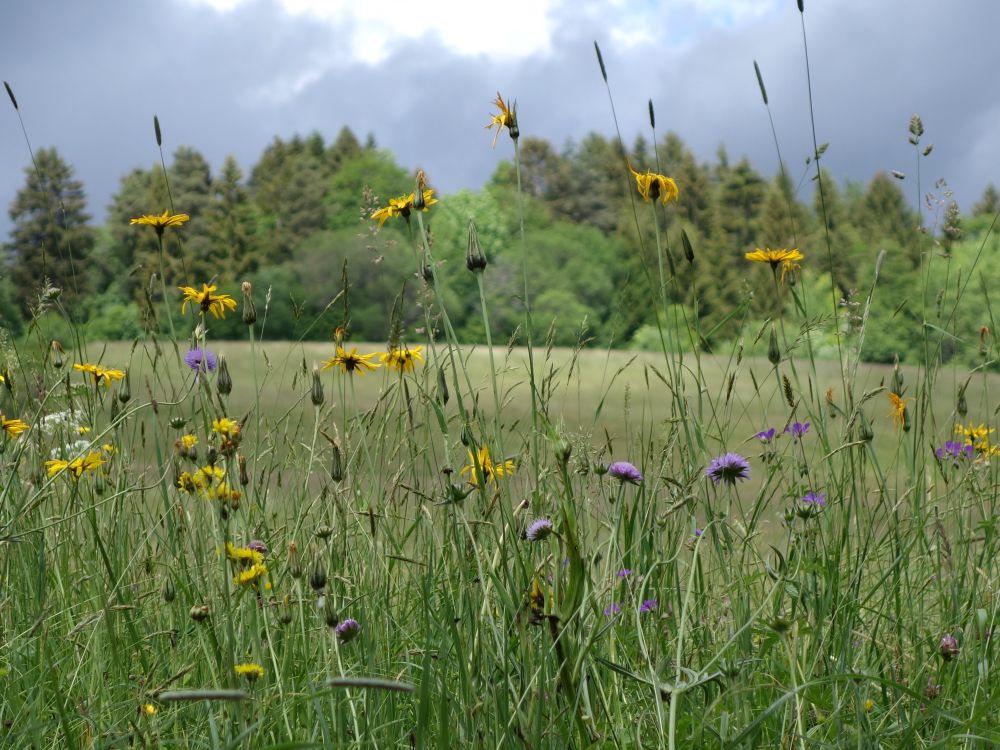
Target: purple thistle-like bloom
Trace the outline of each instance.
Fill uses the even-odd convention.
[[[650,599],[644,601],[641,606],[639,612],[642,613],[647,613],[652,611],[656,609],[658,605],[658,599]]]
[[[531,523],[528,527],[525,533],[525,538],[531,542],[540,541],[548,537],[553,531],[553,523],[551,519],[547,518],[540,518]]]
[[[808,432],[810,426],[809,422],[802,423],[797,421],[785,428],[785,432],[787,433],[791,432],[793,438],[800,438]]]
[[[621,609],[620,605],[614,601],[606,607],[603,612],[604,615],[609,618],[613,617],[619,613],[620,613]]]
[[[360,624],[355,619],[349,618],[339,623],[335,628],[335,633],[340,643],[344,644],[348,643],[356,637],[360,630]]]
[[[611,464],[608,468],[608,474],[624,483],[626,482],[637,485],[641,483],[644,478],[640,471],[631,463],[624,461],[618,461]]]
[[[755,437],[765,443],[769,443],[774,439],[776,432],[776,428],[770,428],[763,431],[758,432]]]
[[[189,351],[184,357],[185,362],[194,372],[214,372],[217,367],[217,359],[215,355],[206,349],[194,348]]]
[[[810,490],[802,499],[803,503],[820,507],[825,507],[827,503],[825,493],[817,493]]]
[[[269,552],[267,545],[263,541],[254,539],[250,541],[247,546],[248,549],[258,552],[263,555],[265,555]]]
[[[939,645],[939,652],[943,660],[947,662],[958,656],[960,649],[957,639],[950,633],[945,633],[941,639]]]
[[[631,575],[633,571],[627,568],[623,568],[617,572],[617,577],[621,578],[625,578]]]
[[[730,452],[713,458],[705,473],[717,485],[721,482],[725,482],[731,485],[735,485],[736,481],[749,479],[750,465],[746,458],[736,453]]]

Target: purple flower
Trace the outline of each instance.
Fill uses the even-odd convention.
[[[206,349],[194,348],[189,351],[184,357],[185,362],[194,372],[215,372],[217,365],[217,359],[215,355]]]
[[[802,423],[797,421],[785,428],[785,433],[791,432],[793,438],[800,438],[808,432],[810,425],[809,421]]]
[[[540,541],[548,537],[553,532],[553,522],[548,518],[540,518],[531,523],[528,527],[525,533],[525,538],[531,542]]]
[[[631,575],[633,571],[627,568],[623,568],[617,572],[617,577],[621,578],[625,578]]]
[[[943,447],[937,448],[936,453],[938,460],[943,460],[949,456],[956,461],[962,457],[970,459],[974,456],[975,447],[971,444],[965,444],[953,441],[946,441]]]
[[[269,551],[267,545],[263,541],[254,539],[250,541],[247,546],[248,549],[261,553],[262,555],[266,555]]]
[[[703,532],[704,531],[700,528],[696,527],[694,531],[694,537],[697,538],[702,536]]]
[[[811,491],[802,497],[802,502],[808,505],[813,505],[819,507],[825,507],[827,503],[825,493],[818,493]]]
[[[756,433],[756,437],[763,442],[768,443],[774,439],[776,432],[776,428],[770,428],[766,430]]]
[[[335,628],[335,633],[340,643],[344,644],[348,643],[356,637],[360,630],[360,625],[355,619],[349,618],[339,623]]]
[[[749,479],[750,465],[746,458],[736,453],[730,452],[713,458],[705,473],[717,486],[721,482],[725,482],[731,485],[735,485],[736,481]]]
[[[657,599],[650,599],[643,602],[640,608],[640,613],[645,613],[650,612],[656,609],[658,605]]]
[[[621,609],[620,605],[614,601],[604,609],[603,613],[606,617],[611,618],[620,613]]]
[[[958,656],[960,649],[957,639],[951,633],[945,633],[941,639],[939,645],[939,652],[943,660],[947,662]]]
[[[624,461],[619,461],[611,464],[608,468],[608,474],[624,483],[626,482],[637,485],[641,483],[644,478],[640,471],[631,463]]]

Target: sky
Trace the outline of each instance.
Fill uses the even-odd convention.
[[[794,0],[515,0],[485,3],[468,0],[427,0],[417,3],[317,0],[5,0],[0,11],[0,78],[12,85],[32,147],[56,147],[83,181],[91,214],[100,223],[122,176],[132,167],[149,167],[159,159],[151,119],[159,115],[167,158],[181,144],[199,148],[215,169],[232,153],[247,173],[271,139],[318,131],[330,142],[343,125],[393,151],[402,166],[423,168],[441,193],[481,187],[512,148],[504,136],[493,150],[487,124],[497,90],[517,103],[521,135],[545,138],[560,147],[593,131],[614,135],[614,119],[593,49],[595,40],[601,47],[621,131],[627,143],[649,132],[647,100],[655,106],[658,134],[675,131],[702,162],[713,162],[721,145],[733,161],[745,155],[766,176],[778,172],[778,157],[752,64],[759,62],[783,160],[807,201],[811,190],[805,161],[813,149],[802,27],[806,27],[817,142],[830,144],[822,160],[838,181],[866,182],[879,170],[903,172],[906,195],[916,204],[942,177],[962,208],[970,208],[990,181],[1000,185],[1000,88],[994,83],[1000,64],[1000,4],[992,0],[807,0],[801,17]],[[0,201],[7,209],[24,180],[29,156],[16,111],[0,98]],[[923,118],[924,144],[934,144],[916,179],[917,157],[907,138],[908,119],[916,112]],[[6,209],[0,214],[0,239],[7,240],[11,224]]]

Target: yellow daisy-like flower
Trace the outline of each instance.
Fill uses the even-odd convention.
[[[101,453],[95,452],[87,455],[78,457],[71,461],[59,459],[52,459],[45,462],[48,475],[50,478],[55,476],[62,471],[67,471],[74,480],[79,480],[83,473],[90,471],[95,471],[97,468],[105,463]]]
[[[390,199],[388,205],[373,212],[370,218],[378,221],[380,226],[384,225],[385,221],[391,217],[398,216],[408,219],[414,207],[415,193],[410,193],[409,195]],[[430,206],[435,204],[439,201],[433,197],[433,189],[427,189],[422,192],[424,204],[422,211],[427,212]]]
[[[782,249],[759,248],[745,254],[745,259],[751,262],[768,263],[774,272],[780,265],[783,280],[788,271],[798,268],[798,262],[805,260],[803,255],[798,249]]]
[[[111,369],[88,363],[75,363],[73,366],[76,370],[90,374],[94,377],[95,385],[103,382],[106,386],[110,387],[112,380],[122,380],[125,375],[124,371],[116,369]]]
[[[263,553],[254,549],[243,547],[237,547],[230,542],[226,542],[226,555],[229,560],[244,564],[261,563],[263,560]]]
[[[243,663],[234,665],[234,670],[236,674],[245,678],[248,682],[252,683],[264,676],[265,672],[264,668],[260,665],[255,663]]]
[[[143,707],[143,712],[148,716],[152,716],[156,714],[157,710],[156,706],[151,703],[146,703]]]
[[[235,310],[237,306],[236,300],[226,294],[214,294],[218,286],[203,283],[201,291],[189,286],[178,287],[184,294],[181,309],[183,315],[186,311],[187,305],[192,302],[198,305],[202,313],[209,312],[217,319],[225,319],[226,310]]]
[[[512,107],[505,103],[499,91],[498,90],[496,99],[494,103],[498,110],[496,114],[491,115],[491,120],[484,128],[489,129],[496,128],[496,132],[493,139],[492,146],[494,149],[500,133],[505,126],[511,133],[512,138],[516,138],[515,134],[517,127],[516,108],[516,104]]]
[[[956,425],[955,433],[963,436],[966,444],[973,445],[980,453],[989,453],[991,449],[989,436],[995,432],[995,428],[988,427],[984,424],[975,425],[970,423],[968,426]]]
[[[488,447],[483,446],[478,449],[478,455],[474,455],[470,449],[468,453],[469,464],[461,469],[461,473],[469,475],[469,484],[478,488],[480,473],[487,482],[494,482],[515,470],[515,464],[513,460],[507,459],[497,463],[492,462]]]
[[[9,419],[0,413],[0,427],[9,437],[15,437],[29,428],[29,424],[19,419]]]
[[[239,434],[240,430],[239,423],[227,417],[214,419],[212,423],[212,430],[217,433],[225,437],[234,437]]]
[[[891,414],[894,426],[897,429],[906,425],[906,402],[902,397],[895,393],[890,391],[888,395],[891,405]]]
[[[186,449],[189,450],[195,447],[198,443],[198,439],[196,435],[192,434],[186,434],[180,437],[179,443]]]
[[[411,347],[395,347],[388,352],[380,355],[380,362],[390,369],[396,370],[401,373],[414,371],[415,362],[424,362],[422,355],[422,346],[418,346]]]
[[[165,210],[162,215],[145,215],[131,219],[130,225],[147,225],[153,227],[158,235],[162,235],[166,227],[175,226],[179,226],[190,219],[189,215],[185,214],[170,214],[168,210]]]
[[[260,578],[267,575],[268,571],[267,567],[262,563],[255,563],[234,577],[233,582],[238,585],[248,585],[256,582]]]
[[[659,200],[665,205],[678,200],[679,196],[679,190],[675,181],[671,178],[648,170],[644,173],[639,173],[629,165],[629,170],[636,181],[638,192],[645,202],[655,201]]]
[[[372,363],[370,360],[376,356],[376,353],[364,354],[359,354],[356,347],[352,347],[351,351],[347,352],[342,346],[338,346],[336,350],[336,356],[324,361],[322,370],[330,369],[339,365],[344,373],[352,373],[365,374],[366,371],[375,371],[380,365]]]
[[[189,471],[184,471],[178,476],[177,483],[178,489],[187,494],[193,494],[198,488],[198,486],[193,475]]]

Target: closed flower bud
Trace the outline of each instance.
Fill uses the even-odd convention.
[[[961,417],[965,417],[968,411],[968,407],[965,392],[965,386],[959,389],[956,408],[957,412]]]
[[[772,324],[770,333],[768,351],[767,355],[769,362],[773,365],[778,365],[781,359],[781,353],[775,328]]]
[[[303,573],[301,563],[301,562],[296,543],[292,542],[289,547],[288,564],[288,571],[290,576],[294,579],[300,579]]]
[[[247,460],[245,456],[241,454],[237,459],[240,484],[245,488],[249,485],[250,481],[247,466]]]
[[[433,269],[430,264],[426,263],[421,264],[421,275],[424,280],[428,285],[433,286],[434,282],[434,273]]]
[[[474,441],[472,431],[468,424],[464,424],[462,429],[460,439],[462,444],[467,448],[471,448]]]
[[[470,221],[469,225],[468,242],[466,260],[466,265],[469,270],[474,273],[482,273],[487,266],[487,260],[480,246],[474,222]]]
[[[124,376],[119,384],[117,396],[119,401],[123,404],[127,403],[131,399],[130,378],[130,370],[125,370]]]
[[[330,469],[330,474],[333,481],[338,483],[342,481],[345,474],[344,469],[342,452],[338,443],[333,441],[332,446],[332,453]]]
[[[681,234],[682,244],[685,257],[689,263],[693,263],[694,257],[695,257],[693,247],[685,230],[682,229]]]
[[[64,364],[64,360],[63,355],[65,351],[63,347],[59,341],[53,339],[50,346],[51,347],[53,366],[58,369],[62,368]]]
[[[321,381],[318,367],[314,365],[312,376],[312,385],[310,397],[313,405],[318,407],[322,405],[324,401],[324,389]]]
[[[421,211],[426,207],[426,203],[423,191],[421,187],[421,181],[418,176],[414,193],[413,209],[417,211]]]
[[[170,603],[175,599],[176,591],[172,579],[168,576],[162,588],[162,597],[164,602]]]
[[[447,406],[450,396],[446,377],[443,369],[439,368],[437,374],[437,379],[438,391],[441,402]]]
[[[231,393],[233,385],[226,360],[225,355],[221,354],[218,357],[217,382],[217,389],[220,395],[226,396]]]
[[[563,465],[567,464],[572,453],[572,445],[562,437],[560,437],[555,444],[555,455],[558,461]]]
[[[331,628],[334,628],[340,623],[339,614],[333,607],[327,606],[323,609],[324,615],[324,620],[327,626]]]
[[[243,323],[249,326],[254,324],[257,319],[257,314],[252,294],[252,284],[248,281],[244,281],[241,286],[244,297],[244,303],[242,317]]]
[[[192,606],[189,613],[190,618],[196,622],[201,622],[208,618],[209,614],[209,609],[208,605],[201,604]]]
[[[172,428],[179,430],[183,429],[187,423],[187,420],[183,417],[179,416],[175,416],[170,418],[169,423]]]
[[[864,413],[861,413],[859,423],[858,434],[860,439],[865,442],[870,443],[874,437],[874,433],[871,425]]]
[[[278,605],[276,618],[280,624],[287,625],[291,623],[293,618],[293,611],[291,606],[289,597],[285,595],[281,603]]]
[[[328,525],[324,524],[317,528],[314,533],[319,538],[325,540],[329,539],[333,533],[333,529]]]
[[[316,559],[311,571],[309,581],[311,587],[314,591],[319,592],[325,588],[327,581],[327,577],[324,565],[320,559]]]
[[[946,633],[941,639],[939,643],[939,653],[944,661],[949,662],[958,656],[960,652],[960,648],[957,640],[951,633]]]

